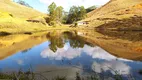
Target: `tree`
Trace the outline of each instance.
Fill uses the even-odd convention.
[[[48,6],[48,9],[50,17],[50,22],[53,21],[57,20],[56,19],[56,12],[55,12],[57,7],[55,3],[54,2]]]
[[[79,12],[78,7],[74,6],[73,5],[70,9],[68,17],[68,21],[66,22],[71,23],[72,23],[76,21],[77,21],[78,13]]]
[[[85,18],[86,16],[86,8],[85,10],[84,6],[80,6],[82,7],[79,7],[79,11],[78,15],[79,13],[78,20],[81,20]]]
[[[88,13],[96,9],[98,7],[94,6],[92,6],[86,9],[87,14]]]
[[[86,11],[84,7],[85,6],[78,7],[74,6],[73,5],[70,9],[68,16],[68,18],[67,23],[71,23],[84,19],[86,16]]]
[[[57,5],[53,2],[52,4],[48,6],[49,16],[50,16],[49,21],[49,25],[54,26],[56,26],[56,23],[59,22],[61,23],[63,18],[63,7],[61,6],[55,6]]]
[[[62,23],[66,24],[68,19],[68,12],[63,11],[63,14]]]
[[[29,4],[22,0],[18,0],[17,3],[28,7],[32,8]]]
[[[64,7],[60,6],[56,8],[56,12],[57,20],[61,22],[62,22],[63,14],[63,8]]]

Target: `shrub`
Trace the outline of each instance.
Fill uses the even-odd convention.
[[[44,17],[44,18],[47,24],[48,23],[50,22],[50,18],[48,17]]]
[[[9,35],[12,33],[6,32],[2,32],[4,31],[0,32],[0,36],[4,36]]]
[[[24,34],[32,35],[32,32],[25,32]]]
[[[11,15],[10,13],[9,16],[13,17],[12,13]]]
[[[74,27],[77,27],[78,25],[78,23],[76,21],[74,24]]]
[[[55,27],[56,27],[56,22],[55,21],[51,21],[50,23],[49,21],[49,25]]]

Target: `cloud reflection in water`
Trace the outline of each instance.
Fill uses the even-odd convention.
[[[92,70],[98,73],[101,73],[103,71],[101,70],[106,71],[110,70],[112,74],[117,74],[113,71],[117,71],[117,73],[122,74],[130,74],[130,67],[124,63],[119,61],[107,61],[100,63],[94,62],[92,65]]]
[[[70,60],[81,55],[81,48],[77,49],[78,48],[74,49],[68,46],[68,44],[67,42],[63,48],[58,48],[56,52],[55,53],[49,48],[48,48],[42,52],[40,53],[42,54],[40,54],[42,58],[46,58],[58,60],[63,60],[61,59],[66,58]]]
[[[55,53],[51,50],[49,49],[51,48],[48,48],[41,52],[41,54],[40,54],[42,58],[47,58],[57,60],[63,60],[61,59],[66,58],[70,60],[76,58],[76,57],[80,57],[82,53],[84,53],[90,56],[94,59],[97,59],[104,60],[104,62],[96,63],[98,62],[93,62],[92,66],[92,70],[96,72],[101,73],[103,68],[104,71],[106,71],[110,70],[111,73],[114,74],[116,73],[113,71],[118,71],[120,75],[121,74],[130,74],[130,67],[123,62],[121,61],[132,61],[130,60],[119,58],[118,58],[110,54],[104,50],[97,46],[96,47],[92,47],[85,45],[84,48],[74,48],[70,47],[70,46],[67,42],[63,48],[58,48],[56,52]]]
[[[85,45],[84,48],[73,48],[68,44],[70,43],[66,43],[63,48],[58,48],[56,52],[53,52],[49,47],[43,51],[40,53],[42,54],[40,54],[42,58],[46,58],[58,60],[63,60],[61,59],[66,58],[70,60],[75,58],[81,56],[82,53],[84,53],[90,56],[95,59],[101,59],[109,61],[119,59],[117,60],[128,61],[132,61],[130,60],[119,58],[118,58],[110,54],[104,50],[97,46],[96,47],[92,47]]]

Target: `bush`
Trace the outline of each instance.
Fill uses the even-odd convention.
[[[76,21],[74,24],[74,27],[77,27],[78,25],[78,23]]]
[[[9,35],[12,33],[6,32],[2,32],[4,31],[0,32],[0,36],[4,36]]]
[[[48,23],[50,22],[50,18],[48,17],[44,17],[44,18],[47,24]]]
[[[56,27],[56,22],[55,21],[51,21],[50,23],[49,21],[49,25],[55,27]]]
[[[10,13],[9,16],[13,17],[12,13],[11,15]]]
[[[24,34],[32,35],[32,32],[24,32]]]

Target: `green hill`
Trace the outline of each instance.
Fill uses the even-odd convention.
[[[37,31],[46,30],[47,28],[47,24],[42,24],[45,23],[44,17],[47,17],[47,15],[43,13],[40,12],[28,7],[21,5],[17,3],[15,3],[10,0],[0,0],[0,32],[16,33],[21,33],[26,32]],[[27,20],[35,20],[36,18],[36,21],[40,21],[38,22],[27,22]]]
[[[23,18],[29,18],[39,16],[45,16],[45,14],[40,12],[28,7],[21,5],[11,1],[12,0],[0,0],[0,12],[4,12],[11,13],[14,17]],[[32,15],[29,15],[30,14]]]

